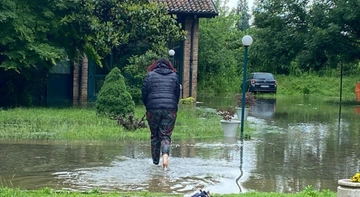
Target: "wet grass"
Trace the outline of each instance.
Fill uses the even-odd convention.
[[[280,95],[304,95],[305,93],[311,95],[323,96],[330,97],[338,97],[340,90],[340,78],[336,75],[332,75],[335,77],[328,77],[324,76],[320,77],[315,74],[303,74],[305,75],[298,76],[290,75],[292,76],[278,75],[276,77],[278,85],[278,89],[277,94]],[[354,75],[355,76],[348,76],[343,78],[342,87],[343,97],[348,98],[355,98],[355,94],[354,92],[356,83],[358,80],[358,76]]]
[[[337,105],[337,106],[341,104],[342,106],[360,106],[360,101],[358,101],[351,99],[345,98],[340,104],[340,101],[339,100],[335,100],[327,101],[327,103],[335,105]]]
[[[68,140],[109,140],[113,141],[124,140],[149,140],[149,128],[144,128],[133,131],[127,131],[117,124],[117,122],[104,117],[98,117],[93,108],[13,108],[15,109],[0,110],[0,138],[7,139],[35,139]],[[221,117],[214,112],[204,109],[197,108],[193,106],[185,105],[180,107],[175,128],[173,134],[173,139],[202,138],[218,138],[223,137],[220,121]],[[137,106],[135,113],[136,118],[141,118],[145,112],[145,108],[141,106]],[[251,129],[245,123],[245,135],[250,137]]]
[[[149,192],[122,192],[106,193],[102,193],[98,190],[94,190],[87,192],[82,192],[80,193],[76,192],[58,191],[54,191],[48,188],[37,190],[24,190],[8,188],[0,188],[0,195],[5,197],[9,196],[14,197],[41,197],[45,196],[50,197],[54,196],[55,197],[90,197],[94,196],[111,197],[138,197],[142,196],[163,197],[181,197],[184,195],[178,194],[153,193]],[[212,194],[211,197],[336,197],[336,193],[326,190],[319,192],[314,190],[310,187],[299,193],[289,194],[275,193],[253,192],[238,194],[227,194],[223,195],[217,194]]]

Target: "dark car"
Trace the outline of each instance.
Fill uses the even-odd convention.
[[[271,93],[276,94],[277,90],[277,85],[276,80],[273,74],[272,73],[260,72],[253,72],[255,73],[250,73],[250,74],[247,79],[246,84],[246,91],[256,93]]]

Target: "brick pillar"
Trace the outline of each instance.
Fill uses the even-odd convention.
[[[185,23],[185,27],[184,27],[187,32],[186,39],[184,42],[184,47],[183,52],[184,56],[183,61],[183,81],[182,85],[183,91],[183,98],[189,97],[190,96],[194,97],[196,101],[197,93],[197,81],[198,59],[198,34],[199,20],[198,18],[188,17],[190,18],[186,18]],[[190,75],[192,75],[191,80],[190,79]],[[191,96],[190,94],[190,87],[191,89]],[[191,70],[193,72],[190,72],[190,68]],[[192,50],[192,55],[191,53]]]

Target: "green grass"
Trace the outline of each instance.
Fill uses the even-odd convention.
[[[103,117],[98,117],[93,108],[13,108],[15,109],[0,110],[0,138],[11,139],[31,139],[76,140],[109,140],[113,141],[124,140],[149,140],[149,128],[144,128],[133,131],[126,131],[114,120]],[[221,117],[213,112],[207,111],[204,109],[200,109],[190,105],[181,105],[179,110],[175,128],[173,132],[173,138],[177,139],[198,138],[218,138],[223,137],[220,121]],[[135,116],[140,119],[145,112],[144,106],[136,106]],[[249,136],[252,128],[248,128],[245,124],[245,135]]]
[[[103,193],[99,190],[94,190],[87,192],[78,192],[58,191],[54,191],[49,188],[46,188],[38,190],[24,190],[9,188],[0,188],[0,196],[5,197],[9,196],[10,197],[53,197],[51,196],[58,197],[90,197],[94,196],[111,197],[139,197],[143,196],[160,197],[181,197],[184,195],[178,194],[155,193],[149,192],[119,192]],[[226,194],[222,195],[218,194],[211,194],[212,197],[336,197],[336,193],[325,190],[320,192],[313,190],[311,186],[308,186],[304,191],[297,193],[290,193],[286,194],[278,193],[253,192],[237,194]]]
[[[277,96],[302,95],[306,92],[311,95],[331,97],[339,97],[340,91],[340,77],[338,76],[329,77],[323,76],[319,76],[315,74],[304,74],[300,76],[288,75],[275,75],[278,86],[277,92]],[[198,89],[198,95],[203,96],[217,96],[220,94],[224,96],[232,97],[241,90],[240,86],[243,80],[239,78],[229,78],[230,82],[225,84],[235,84],[233,85],[226,85],[223,87],[218,87],[219,91],[215,91],[212,86],[208,86],[203,89]],[[360,77],[356,75],[350,76],[343,76],[342,87],[343,98],[346,98],[350,100],[355,98],[355,90],[356,82],[360,81]]]
[[[278,84],[278,88],[277,95],[303,95],[307,90],[310,95],[324,96],[331,97],[339,97],[340,89],[340,77],[320,77],[316,75],[289,76],[277,75],[276,78]],[[343,77],[343,84],[342,89],[344,98],[355,98],[355,94],[354,89],[355,91],[356,82],[360,80],[357,75],[353,77]]]

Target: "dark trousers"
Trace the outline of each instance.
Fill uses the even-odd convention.
[[[151,151],[153,162],[155,165],[159,164],[160,156],[160,150],[162,154],[168,154],[168,156],[170,152],[171,138],[172,132],[174,127],[177,115],[177,111],[175,110],[148,110],[146,113],[147,120],[150,128],[151,134]]]

